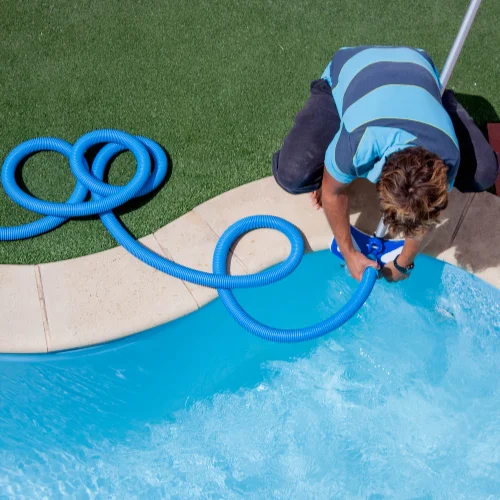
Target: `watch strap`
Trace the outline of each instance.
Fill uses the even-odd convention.
[[[397,260],[399,256],[397,256],[394,260],[393,262],[396,269],[401,273],[405,274],[409,274],[414,267],[414,263],[413,263],[406,267],[400,266],[397,261]]]

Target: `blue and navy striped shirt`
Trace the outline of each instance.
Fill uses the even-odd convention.
[[[341,183],[349,183],[357,177],[364,177],[373,182],[377,182],[386,159],[390,154],[411,146],[420,146],[438,155],[449,168],[448,182],[451,189],[455,179],[460,159],[458,143],[450,117],[442,105],[438,71],[427,53],[422,50],[405,47],[365,47],[343,48],[336,53],[322,75],[332,87],[332,92],[341,120],[341,126],[328,148],[325,157],[325,165],[331,176]]]

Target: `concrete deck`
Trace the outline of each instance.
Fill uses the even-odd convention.
[[[77,259],[35,266],[14,266],[0,265],[0,352],[45,352],[90,345],[126,336],[165,323],[196,310],[216,297],[215,291],[175,279],[151,268],[131,256],[122,247]],[[240,218],[257,214],[277,215],[289,220],[303,232],[309,252],[329,248],[332,235],[323,213],[312,210],[307,195],[295,196],[288,195],[276,185],[273,178],[267,178],[239,187],[205,203],[140,241],[156,252],[182,264],[210,272],[212,255],[218,238],[227,227]],[[500,217],[500,198],[486,193],[464,195],[453,189],[448,208],[424,252],[471,272],[500,289],[500,234],[498,230]],[[259,230],[243,236],[233,250],[230,265],[231,274],[240,274],[257,272],[284,259],[289,251],[288,239],[272,230]],[[365,232],[373,233],[380,216],[374,185],[360,179],[351,186],[351,223]]]

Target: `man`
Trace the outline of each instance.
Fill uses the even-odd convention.
[[[364,177],[376,184],[385,223],[393,230],[405,234],[403,251],[399,257],[384,267],[384,275],[391,282],[407,278],[426,232],[436,224],[441,211],[447,206],[449,190],[455,185],[461,192],[477,192],[486,190],[494,184],[498,173],[498,160],[485,138],[450,90],[441,98],[439,75],[430,57],[423,50],[406,47],[363,47],[342,48],[336,53],[320,79],[312,82],[310,98],[303,109],[297,114],[294,125],[279,151],[273,156],[273,173],[278,185],[292,194],[310,192],[313,205],[323,209],[352,276],[359,281],[367,266],[378,268],[377,264],[355,250],[350,236],[348,186],[356,177]]]

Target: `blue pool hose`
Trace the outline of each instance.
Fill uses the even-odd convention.
[[[301,261],[304,251],[304,241],[298,229],[286,220],[272,216],[261,215],[244,218],[231,225],[218,240],[213,257],[213,274],[192,269],[173,262],[153,252],[132,237],[113,214],[112,210],[132,199],[148,194],[157,188],[165,178],[168,166],[168,160],[162,148],[152,140],[111,129],[91,131],[79,138],[74,145],[57,138],[42,137],[29,140],[19,145],[10,152],[3,164],[1,179],[4,190],[11,199],[23,208],[46,216],[37,221],[13,227],[0,227],[0,241],[25,239],[50,231],[65,222],[68,218],[98,215],[106,228],[118,243],[134,256],[150,266],[171,276],[203,286],[216,288],[222,301],[229,312],[240,325],[255,335],[264,339],[279,342],[296,342],[314,339],[337,329],[353,316],[366,301],[374,286],[378,273],[373,267],[366,270],[358,287],[346,304],[337,312],[327,319],[309,327],[293,329],[278,329],[260,323],[244,311],[230,289],[239,288],[259,287],[279,281],[294,271]],[[73,192],[66,202],[58,203],[38,199],[24,192],[17,184],[15,176],[17,167],[29,156],[40,151],[55,151],[68,158],[71,170],[77,181]],[[258,228],[276,229],[286,235],[291,244],[291,252],[284,262],[265,271],[244,276],[231,276],[226,273],[227,256],[234,241],[245,233]],[[137,160],[137,169],[132,179],[124,186],[113,186],[102,181],[107,165],[116,155],[129,149]],[[84,155],[89,149],[98,144],[105,144],[94,159],[91,171]],[[91,200],[85,201],[90,190]]]

